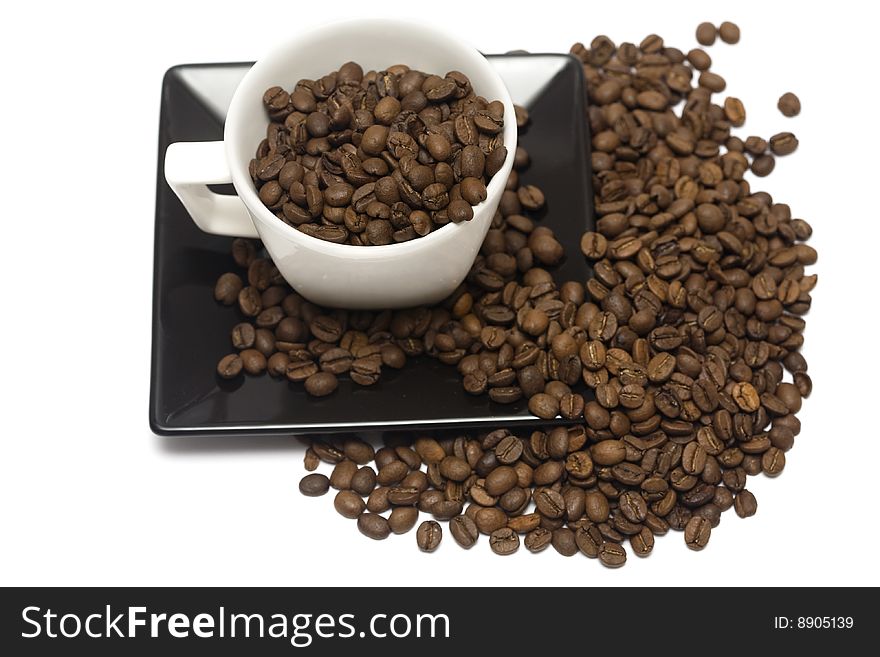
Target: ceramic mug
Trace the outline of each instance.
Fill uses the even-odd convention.
[[[299,294],[319,305],[356,309],[398,308],[436,303],[452,293],[466,276],[477,255],[499,203],[512,165],[518,137],[512,100],[500,76],[478,51],[439,31],[413,23],[390,20],[360,20],[327,25],[291,39],[268,53],[246,73],[233,95],[226,118],[223,142],[180,142],[169,145],[165,157],[165,178],[199,228],[211,234],[260,238],[282,275]],[[379,246],[358,246],[332,243],[308,236],[277,218],[260,200],[247,168],[269,124],[262,100],[264,91],[275,84],[291,90],[299,79],[315,79],[351,60],[360,63],[365,70],[379,70],[402,63],[425,72],[442,75],[455,69],[469,76],[475,92],[489,100],[500,100],[504,106],[503,138],[508,157],[487,186],[487,199],[475,207],[472,221],[442,226],[428,235],[401,243]],[[215,194],[206,185],[232,182],[238,196]]]

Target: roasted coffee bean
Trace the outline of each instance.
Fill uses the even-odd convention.
[[[512,530],[506,527],[502,527],[491,533],[489,540],[490,548],[497,554],[503,556],[511,554],[518,550],[520,543],[519,536]]]
[[[771,137],[769,141],[770,150],[777,156],[782,156],[790,154],[796,150],[799,142],[793,133],[787,132],[781,132]]]
[[[376,474],[372,467],[365,466],[358,469],[356,473],[352,476],[350,484],[352,490],[363,496],[369,495],[375,487],[376,483]]]
[[[450,532],[457,543],[462,547],[467,549],[473,546],[477,541],[479,534],[477,527],[473,520],[465,515],[460,515],[451,519],[449,523]]]
[[[240,293],[244,286],[241,277],[234,273],[225,273],[219,277],[215,285],[214,292],[214,296],[215,300],[226,305],[231,305],[237,301]]]
[[[737,44],[740,38],[740,28],[734,23],[725,21],[720,24],[718,29],[718,33],[722,41],[729,44]]]
[[[534,496],[536,507],[539,512],[545,517],[553,519],[562,517],[565,512],[565,501],[561,494],[552,489],[545,488],[538,491]]]
[[[358,469],[356,464],[350,460],[346,459],[335,465],[330,477],[330,485],[337,490],[343,490],[351,488],[352,479]]]
[[[304,467],[307,471],[311,472],[315,470],[318,466],[320,462],[319,458],[313,449],[310,446],[306,451],[304,457]]]
[[[757,503],[755,497],[750,491],[743,489],[734,497],[734,508],[738,516],[742,518],[753,516],[757,510]]]
[[[338,513],[349,519],[354,519],[359,517],[364,511],[366,507],[364,500],[357,494],[349,490],[340,490],[337,494],[334,501],[334,505]]]
[[[485,488],[489,495],[496,496],[502,495],[518,484],[518,478],[516,470],[508,466],[499,466],[490,472],[485,481]]]
[[[638,556],[643,557],[647,556],[653,551],[654,543],[654,533],[646,526],[641,528],[637,534],[630,536],[630,544],[634,553]]]
[[[687,523],[684,530],[685,536],[685,541],[688,547],[693,550],[701,550],[706,547],[711,535],[711,522],[707,519],[698,515],[694,515]]]
[[[474,519],[476,525],[479,531],[487,535],[502,527],[507,526],[509,518],[503,511],[495,507],[479,509],[476,513]]]
[[[559,412],[559,401],[550,395],[543,393],[538,393],[530,398],[528,403],[529,411],[534,415],[542,419],[551,419],[556,417]]]
[[[220,377],[226,379],[231,379],[237,377],[241,372],[243,368],[243,362],[241,357],[237,354],[230,354],[223,357],[219,362],[217,368],[217,372]]]
[[[799,99],[793,92],[786,92],[779,98],[777,106],[782,114],[787,117],[792,117],[798,115],[801,110],[801,104]]]
[[[547,548],[552,543],[552,531],[539,527],[528,532],[525,537],[524,542],[525,547],[529,552],[536,553],[540,552]]]
[[[773,170],[775,166],[775,161],[773,156],[765,154],[757,158],[752,162],[751,169],[756,176],[763,177],[769,175]]]
[[[705,46],[710,46],[714,44],[718,33],[716,28],[712,23],[704,22],[699,24],[696,30],[696,38],[698,43]]]
[[[360,532],[371,539],[380,540],[387,538],[391,531],[388,522],[384,517],[372,512],[366,511],[357,518],[357,525]]]
[[[323,397],[331,394],[338,388],[338,380],[336,376],[329,372],[317,372],[305,379],[304,385],[306,392],[315,397]]]
[[[419,514],[419,510],[414,507],[395,507],[391,512],[387,520],[389,528],[393,534],[403,534],[411,530],[415,525],[418,520]]]
[[[626,560],[626,551],[622,546],[615,543],[605,542],[600,548],[598,554],[598,558],[604,566],[612,568],[623,566]]]
[[[330,481],[324,474],[312,473],[302,478],[299,484],[299,489],[302,494],[307,496],[314,497],[324,495],[329,489],[330,485]]]
[[[428,520],[421,523],[416,533],[417,542],[419,549],[425,552],[432,552],[436,550],[440,543],[442,538],[442,529],[439,523],[432,520]]]
[[[388,494],[388,500],[392,505],[407,506],[417,504],[420,498],[421,490],[415,486],[398,485],[390,487]]]
[[[562,527],[552,531],[551,543],[555,550],[561,555],[569,557],[578,553],[578,547],[575,538],[575,532],[571,529],[567,527]]]
[[[460,482],[466,480],[471,473],[471,469],[469,465],[464,459],[454,456],[448,456],[441,461],[440,466],[440,473],[449,480]]]

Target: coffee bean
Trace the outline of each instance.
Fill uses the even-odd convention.
[[[771,447],[763,453],[761,459],[762,467],[762,471],[769,476],[776,476],[781,473],[785,465],[785,455],[782,450],[776,447]]]
[[[241,373],[243,366],[242,358],[237,354],[229,354],[220,360],[217,367],[217,372],[220,377],[226,379],[231,379],[236,377]]]
[[[351,488],[352,479],[358,469],[356,464],[350,460],[346,459],[336,464],[330,477],[330,485],[337,490],[343,490]]]
[[[622,546],[615,543],[610,543],[606,542],[599,548],[598,557],[602,564],[607,567],[616,568],[624,565],[626,558],[626,551]]]
[[[715,26],[712,23],[704,22],[699,24],[696,30],[696,39],[701,45],[710,46],[714,44],[717,36],[717,31]]]
[[[538,491],[534,497],[537,510],[545,517],[553,519],[562,517],[565,512],[565,501],[561,494],[554,490],[545,488]]]
[[[741,382],[734,385],[731,395],[739,408],[746,412],[753,412],[759,409],[760,403],[760,398],[756,390],[750,383],[745,382]]]
[[[363,513],[366,506],[363,499],[354,492],[347,490],[342,490],[337,493],[334,502],[334,506],[339,514],[347,518],[352,519],[358,518]]]
[[[429,520],[421,523],[416,534],[417,542],[419,549],[425,552],[432,552],[436,550],[440,543],[442,538],[442,527],[435,521]]]
[[[752,172],[757,176],[762,177],[769,175],[773,170],[775,166],[775,161],[772,155],[763,155],[753,160],[751,167]]]
[[[615,465],[625,459],[626,455],[626,448],[623,442],[618,440],[604,440],[590,448],[591,456],[593,461],[601,465],[610,466]]]
[[[302,494],[307,496],[314,497],[323,495],[329,490],[330,482],[328,478],[323,474],[313,473],[302,478],[299,484],[299,489]]]
[[[367,511],[357,517],[357,525],[360,532],[371,539],[380,540],[387,538],[391,531],[387,520],[378,514]]]
[[[231,305],[237,301],[240,293],[244,286],[241,277],[234,273],[225,273],[219,277],[215,285],[214,292],[214,299],[225,305]]]
[[[494,507],[480,509],[476,513],[474,519],[475,524],[479,531],[487,535],[502,527],[507,526],[509,518],[502,510]]]
[[[552,543],[552,531],[539,527],[527,533],[524,540],[524,545],[529,552],[536,553],[540,552],[547,548]]]
[[[477,527],[473,520],[467,516],[463,515],[459,515],[450,520],[449,527],[451,533],[455,541],[462,547],[467,549],[473,546],[477,541],[479,534]]]
[[[738,516],[742,518],[753,516],[757,510],[757,503],[755,497],[750,491],[744,489],[736,494],[734,501],[734,508]]]
[[[793,92],[786,92],[778,99],[777,107],[784,116],[791,117],[798,115],[801,110],[801,104],[799,99]]]
[[[313,449],[310,446],[306,451],[304,457],[304,467],[307,471],[311,472],[315,470],[318,466],[320,462],[319,458]]]
[[[789,132],[781,132],[770,138],[769,143],[770,150],[777,156],[782,156],[790,154],[796,150],[799,143],[795,135]]]
[[[733,126],[741,126],[745,123],[746,117],[745,107],[740,99],[732,97],[727,97],[724,102],[724,113]]]
[[[403,505],[405,506],[417,504],[420,498],[421,490],[415,486],[400,485],[390,487],[387,498],[390,503],[394,505]]]
[[[416,507],[395,507],[391,512],[387,520],[390,531],[395,534],[403,534],[411,530],[415,525],[418,519],[419,511]]]
[[[444,500],[438,502],[433,505],[430,512],[438,519],[443,520],[449,520],[462,512],[463,506],[462,501],[448,500]]]
[[[575,533],[569,527],[562,527],[552,531],[551,544],[558,553],[564,556],[572,556],[578,553],[578,547],[575,538]]]
[[[499,496],[504,494],[516,485],[518,481],[518,475],[514,468],[507,466],[499,466],[493,470],[486,478],[485,483],[485,488],[488,493],[493,496]]]
[[[363,496],[367,496],[374,490],[376,483],[376,474],[372,467],[365,466],[358,469],[356,473],[352,476],[350,484],[351,489]]]
[[[377,481],[379,485],[384,486],[392,485],[400,482],[408,474],[409,470],[408,466],[400,460],[394,460],[379,468],[377,476]]]
[[[630,536],[630,544],[634,553],[638,556],[643,557],[647,556],[653,551],[654,543],[654,535],[651,530],[645,526],[636,534]]]
[[[494,531],[490,536],[489,542],[491,550],[499,555],[505,556],[513,553],[518,550],[520,543],[519,536],[512,530],[506,527],[503,527]]]
[[[538,393],[529,399],[528,407],[530,412],[534,415],[542,419],[551,419],[556,417],[559,412],[559,403],[557,399],[544,393]]]
[[[317,372],[305,379],[304,385],[306,392],[315,397],[323,397],[331,394],[338,388],[338,380],[335,375],[329,372]]]
[[[694,515],[688,522],[685,528],[685,541],[688,547],[693,550],[702,550],[707,544],[710,538],[711,532],[711,522],[702,516]]]
[[[448,479],[459,482],[463,481],[469,477],[471,473],[471,469],[469,465],[464,459],[454,456],[447,456],[440,463],[440,473]]]
[[[721,23],[718,29],[718,33],[723,42],[730,44],[737,44],[740,38],[740,28],[734,23],[725,21]]]

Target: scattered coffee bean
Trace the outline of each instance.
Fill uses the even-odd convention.
[[[425,552],[432,552],[436,550],[440,543],[442,538],[442,529],[439,523],[432,520],[428,520],[421,523],[416,534],[417,542],[419,549]]]
[[[742,518],[753,516],[757,510],[757,503],[755,497],[750,491],[744,489],[737,493],[734,500],[734,508],[737,515]]]
[[[516,435],[503,429],[479,435],[419,436],[408,450],[399,438],[374,454],[355,456],[344,441],[314,442],[314,456],[335,465],[334,479],[345,483],[346,460],[365,466],[351,473],[349,493],[366,505],[339,500],[375,536],[414,527],[420,510],[447,521],[455,541],[468,548],[485,532],[493,551],[506,555],[518,549],[521,534],[529,552],[551,546],[565,556],[575,549],[614,568],[626,562],[626,541],[638,557],[652,553],[655,536],[679,529],[691,549],[702,549],[727,508],[746,518],[758,507],[747,487],[748,475],[778,475],[801,427],[795,415],[812,387],[800,348],[815,277],[804,272],[818,257],[805,243],[812,229],[789,208],[744,181],[747,170],[764,175],[793,142],[784,132],[769,141],[730,134],[746,117],[740,101],[711,102],[725,84],[702,49],[682,55],[654,36],[617,48],[606,36],[572,49],[583,65],[590,98],[596,226],[580,240],[581,253],[592,261],[594,275],[587,283],[554,281],[552,268],[566,250],[533,213],[548,201],[514,171],[482,250],[462,288],[439,307],[381,313],[350,313],[315,308],[287,289],[257,251],[237,241],[235,260],[248,268],[247,285],[238,292],[239,309],[256,325],[252,346],[245,328],[232,343],[241,352],[253,348],[270,359],[276,350],[287,358],[287,379],[304,380],[320,372],[375,384],[393,346],[405,357],[427,354],[457,368],[467,391],[501,403],[525,399],[531,412],[548,420],[559,415],[580,423]],[[489,109],[478,118],[468,116],[416,146],[437,162],[432,182],[419,159],[399,166],[401,179],[374,185],[362,209],[395,191],[448,207],[460,192],[428,190],[447,161],[463,178],[484,176],[490,160],[478,145],[497,132]],[[363,152],[406,149],[410,143],[385,124],[397,106],[386,100],[360,139]],[[305,196],[307,167],[287,169],[288,195]],[[349,192],[333,183],[318,185],[324,207],[344,202]],[[267,148],[256,172],[283,187]],[[627,88],[621,81],[659,68],[650,88]],[[452,92],[434,79],[427,87],[436,98]],[[715,40],[716,29],[701,27],[701,43]],[[725,24],[722,40],[736,42],[738,31]],[[392,222],[376,204],[370,220]],[[482,188],[469,181],[467,195],[477,200]],[[363,518],[392,509],[389,520]],[[519,154],[520,169],[530,160]],[[323,133],[319,119],[310,127]]]
[[[694,515],[687,523],[684,531],[685,535],[685,541],[688,547],[693,550],[701,550],[707,546],[711,533],[711,522],[707,519],[698,515]]]
[[[507,527],[503,527],[491,533],[489,541],[491,550],[501,556],[509,555],[518,550],[520,543],[519,536],[511,529]]]
[[[343,516],[350,519],[358,518],[363,512],[366,507],[364,501],[360,496],[353,492],[348,490],[342,490],[337,493],[334,501],[334,505],[338,513]]]
[[[387,538],[391,532],[388,522],[383,516],[367,511],[360,514],[357,518],[357,525],[360,532],[371,539],[380,540]]]
[[[626,558],[626,551],[624,547],[615,543],[606,542],[602,544],[598,552],[598,557],[602,564],[611,568],[616,568],[624,565]]]
[[[696,39],[699,44],[706,46],[710,46],[714,44],[718,34],[715,26],[712,23],[704,22],[699,24],[696,30]]]
[[[464,514],[451,519],[449,525],[451,534],[456,542],[462,547],[467,549],[473,546],[477,541],[479,534],[477,527],[473,520]]]
[[[241,372],[243,368],[243,362],[241,357],[237,354],[230,354],[223,357],[219,362],[217,368],[217,372],[219,376],[225,379],[231,379],[237,377]]]
[[[725,21],[721,23],[718,29],[718,33],[720,37],[725,43],[732,44],[738,43],[740,39],[740,28],[734,23]]]
[[[793,92],[786,92],[778,99],[777,107],[784,116],[791,117],[798,115],[801,110],[801,104],[799,99]]]
[[[324,474],[312,473],[302,478],[299,484],[299,489],[302,494],[311,497],[315,497],[323,495],[329,491],[330,481]]]
[[[796,150],[798,145],[798,141],[794,134],[789,132],[783,132],[777,134],[770,138],[769,143],[770,150],[777,156],[782,156],[790,154]]]
[[[411,530],[415,525],[419,516],[419,510],[414,507],[409,507],[403,506],[393,508],[387,520],[391,532],[395,534],[404,534]]]

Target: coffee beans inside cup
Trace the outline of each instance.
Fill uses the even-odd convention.
[[[291,91],[275,85],[264,92],[263,102],[270,120],[266,138],[261,141],[248,170],[262,202],[282,221],[311,236],[332,242],[363,246],[395,244],[424,236],[446,224],[472,220],[474,207],[487,198],[486,186],[506,161],[507,150],[503,143],[504,111],[503,103],[478,96],[466,74],[452,70],[441,76],[418,71],[401,64],[365,73],[359,63],[349,62],[321,78],[300,80]]]
[[[775,156],[793,152],[798,142],[792,133],[740,138],[732,130],[748,120],[741,100],[712,101],[727,86],[703,50],[680,51],[653,34],[637,44],[615,44],[605,35],[571,48],[582,63],[588,86],[596,225],[577,245],[562,245],[528,214],[551,200],[519,178],[529,154],[520,151],[492,229],[465,284],[439,307],[382,313],[348,313],[318,309],[285,289],[270,262],[257,258],[254,244],[237,240],[232,254],[248,273],[222,275],[214,292],[219,303],[237,304],[245,320],[231,334],[236,351],[220,360],[218,374],[231,377],[261,369],[262,361],[247,350],[261,352],[271,374],[305,382],[319,373],[348,374],[364,386],[378,379],[382,368],[403,366],[410,355],[427,354],[458,368],[465,391],[502,403],[526,398],[534,415],[549,419],[560,415],[577,423],[516,436],[503,429],[479,435],[390,435],[378,451],[350,437],[311,442],[304,461],[311,472],[322,460],[341,470],[327,481],[349,485],[364,507],[345,494],[339,513],[358,517],[359,530],[375,540],[418,525],[418,513],[394,513],[402,507],[434,516],[416,535],[419,548],[441,551],[442,523],[448,521],[454,541],[467,549],[484,540],[499,555],[550,548],[565,556],[581,553],[613,568],[624,564],[628,550],[641,557],[652,553],[656,536],[680,530],[689,549],[704,549],[726,509],[744,518],[755,514],[758,504],[746,485],[749,475],[779,476],[801,427],[796,414],[813,387],[800,348],[816,276],[805,271],[818,257],[807,243],[812,227],[766,192],[754,191],[745,174],[767,175],[775,168]],[[579,247],[595,268],[589,281],[556,282],[552,267]],[[314,476],[300,486],[305,495],[318,495],[329,488]],[[739,30],[724,24],[720,37],[729,44],[739,40]],[[698,33],[702,43],[714,42],[718,33],[712,25]],[[307,384],[313,395],[333,385]],[[795,114],[790,97],[783,112]]]

